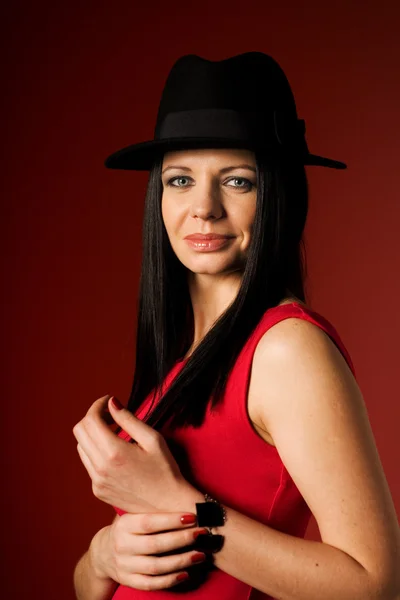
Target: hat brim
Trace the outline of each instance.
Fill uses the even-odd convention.
[[[217,140],[215,138],[195,137],[190,138],[171,138],[159,140],[153,140],[142,142],[125,147],[113,153],[107,157],[104,163],[106,167],[110,169],[133,170],[150,170],[157,156],[165,152],[196,148],[246,148],[252,150],[257,150],[252,142],[241,140],[234,140],[227,138],[221,138]],[[336,160],[308,153],[304,157],[303,163],[306,165],[321,166],[338,169],[347,169],[347,164]]]

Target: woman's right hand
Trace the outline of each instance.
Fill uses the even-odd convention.
[[[103,528],[94,536],[89,549],[90,560],[98,578],[109,578],[125,586],[142,590],[155,590],[173,587],[188,578],[182,574],[188,575],[187,570],[196,563],[204,562],[207,558],[205,554],[193,549],[184,552],[185,547],[194,545],[196,533],[208,533],[205,529],[196,527],[192,524],[181,524],[182,513],[146,513],[134,514],[126,513],[120,516],[110,525]],[[165,556],[156,556],[164,553],[170,553]],[[177,553],[170,552],[176,549]]]

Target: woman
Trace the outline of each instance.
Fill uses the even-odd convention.
[[[154,139],[124,148],[107,158],[107,167],[150,171],[145,207],[135,375],[127,409],[108,395],[98,399],[74,429],[79,455],[89,473],[95,495],[115,508],[116,519],[97,533],[75,569],[74,582],[78,600],[170,598],[183,593],[194,598],[245,599],[398,599],[400,539],[396,515],[350,357],[333,325],[306,304],[301,246],[308,205],[306,164],[345,169],[346,164],[310,154],[305,139],[304,121],[298,120],[293,96],[283,71],[271,57],[256,51],[217,62],[190,55],[178,59],[170,72],[161,98]],[[311,513],[319,525],[322,543],[303,540]],[[118,436],[108,428],[107,408],[118,428]]]

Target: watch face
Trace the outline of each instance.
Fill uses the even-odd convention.
[[[197,523],[199,527],[213,527],[222,526],[224,523],[224,515],[222,507],[219,503],[212,501],[213,502],[196,503],[197,515]]]

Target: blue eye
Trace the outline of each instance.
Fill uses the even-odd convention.
[[[251,181],[250,182],[247,178],[241,177],[233,177],[227,182],[234,181],[239,181],[244,182],[244,185],[234,186],[232,187],[245,188],[251,190],[253,186],[254,187]]]
[[[234,187],[240,189],[246,189],[249,191],[255,186],[251,181],[246,178],[242,177],[233,177],[227,181],[228,185],[231,181],[241,182],[243,185],[239,185],[229,186],[230,187]],[[175,184],[176,181],[188,180],[188,182],[191,178],[187,176],[176,176],[168,180],[167,185],[174,187],[188,187],[185,185]]]
[[[169,185],[175,187],[185,187],[187,186],[175,185],[171,182],[173,182],[176,180],[186,180],[190,179],[186,176],[177,176],[175,177],[174,177],[169,180],[168,179],[167,185]]]

